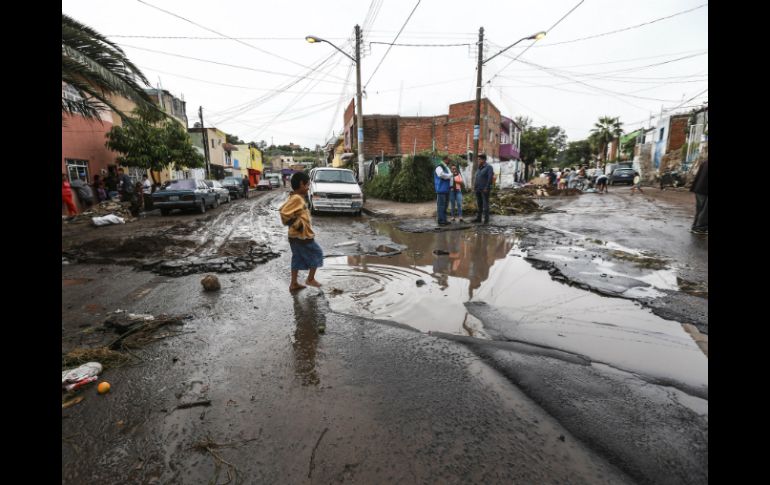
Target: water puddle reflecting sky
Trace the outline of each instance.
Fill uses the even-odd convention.
[[[621,369],[663,379],[671,379],[699,388],[707,388],[707,359],[679,323],[665,320],[629,300],[605,297],[553,281],[547,272],[533,268],[524,258],[515,233],[495,234],[476,234],[473,230],[418,233],[401,232],[388,224],[379,223],[374,226],[376,231],[407,247],[401,254],[388,257],[362,255],[327,258],[319,275],[324,280],[330,306],[335,311],[371,318],[395,321],[425,332],[434,331],[485,338],[521,341],[577,353]],[[657,287],[668,286],[671,277],[666,271],[650,276],[658,281]],[[418,286],[418,280],[423,280],[426,285]]]

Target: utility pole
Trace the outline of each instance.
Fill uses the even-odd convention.
[[[356,55],[355,62],[356,66],[357,88],[357,135],[358,157],[358,163],[359,181],[364,182],[364,123],[362,111],[362,97],[361,74],[361,30],[358,24],[355,26],[356,44]]]
[[[204,150],[205,158],[206,162],[207,178],[211,180],[210,163],[210,158],[208,146],[208,142],[206,129],[204,128],[203,117],[203,110],[202,105],[199,109],[199,115],[201,127],[201,131],[202,139]]]
[[[480,131],[480,102],[482,86],[483,47],[484,28],[480,27],[479,31],[478,52],[477,79],[475,109],[474,130],[473,137],[474,141],[473,160],[470,185],[473,187],[476,172],[478,168],[479,143]]]

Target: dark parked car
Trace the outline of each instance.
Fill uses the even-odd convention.
[[[634,178],[634,170],[630,168],[618,168],[613,171],[609,178],[610,185],[614,185],[620,183],[627,183],[632,186]]]
[[[220,203],[229,203],[231,199],[230,191],[222,185],[219,181],[213,180],[203,180],[209,188],[213,188],[216,192],[218,196]]]
[[[238,177],[225,177],[220,183],[230,192],[231,198],[236,199],[244,195],[242,182],[242,178]]]
[[[185,179],[183,180],[175,180],[159,191],[152,193],[153,205],[160,209],[162,215],[167,215],[174,209],[194,209],[201,213],[205,212],[207,207],[217,208],[219,204],[219,199],[214,188],[209,188],[203,180],[193,179]]]

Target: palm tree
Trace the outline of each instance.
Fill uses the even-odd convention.
[[[591,131],[596,140],[599,144],[600,150],[600,156],[601,160],[604,160],[607,145],[616,137],[618,137],[623,134],[622,124],[619,120],[619,118],[614,118],[607,116],[599,117],[599,120]]]
[[[109,107],[123,117],[123,113],[110,102],[109,95],[114,94],[122,95],[142,106],[154,106],[150,98],[145,92],[139,82],[148,85],[148,81],[138,68],[130,62],[122,49],[99,33],[62,13],[62,82],[74,89],[80,99],[71,99],[62,95],[62,114],[78,114],[90,119],[99,119],[99,111]]]

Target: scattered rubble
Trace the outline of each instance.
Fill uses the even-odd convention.
[[[110,349],[106,347],[98,347],[96,348],[77,348],[67,353],[62,356],[62,367],[66,368],[83,364],[89,362],[97,361],[102,364],[104,368],[114,368],[119,367],[132,360],[131,356]]]
[[[196,273],[208,272],[217,273],[229,273],[252,270],[257,264],[264,263],[281,255],[269,249],[267,245],[255,243],[246,253],[239,256],[216,257],[210,258],[193,257],[184,259],[152,262],[141,265],[141,269],[149,270],[165,276],[183,276]]]
[[[205,291],[217,291],[221,289],[221,286],[218,279],[215,275],[206,275],[201,281],[202,286],[203,286]]]
[[[489,208],[490,214],[501,215],[510,215],[542,212],[546,210],[530,197],[530,192],[523,188],[521,189],[506,189],[492,192],[489,202]],[[472,192],[465,195],[463,202],[463,213],[476,214],[478,211],[475,196]]]
[[[138,220],[130,213],[130,202],[119,202],[109,200],[97,204],[73,217],[63,220],[64,223],[73,224],[92,223],[92,218],[110,215],[114,215],[120,217],[126,222],[132,222]]]
[[[547,186],[539,185],[541,186],[526,186],[516,189],[516,193],[533,197],[556,196],[572,196],[579,195],[583,192],[575,188],[559,189],[551,185]]]
[[[618,250],[613,250],[609,253],[612,258],[632,262],[637,268],[656,270],[666,269],[668,266],[668,260],[648,256],[631,254],[627,252]]]
[[[80,244],[62,252],[62,257],[69,261],[76,261],[82,263],[131,265],[143,270],[148,270],[166,276],[184,276],[196,273],[230,273],[251,270],[257,265],[278,257],[279,253],[272,251],[268,245],[251,240],[239,241],[231,241],[221,247],[216,254],[209,256],[195,256],[198,245],[194,240],[164,235],[138,236],[119,239],[103,238]]]
[[[106,347],[111,350],[116,350],[126,348],[134,348],[158,340],[179,334],[180,332],[174,331],[158,336],[154,335],[160,328],[169,325],[183,325],[186,318],[190,316],[176,316],[160,315],[156,317],[149,315],[127,313],[121,309],[111,313],[104,322],[105,327],[113,328],[120,336]]]

